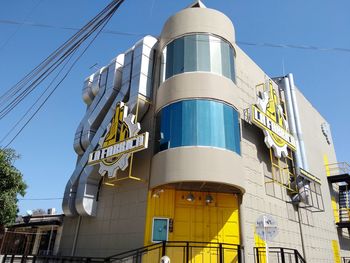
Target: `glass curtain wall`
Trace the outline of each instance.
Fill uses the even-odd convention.
[[[210,72],[224,76],[235,82],[234,48],[227,42],[219,37],[207,34],[194,34],[192,35],[187,35],[174,40],[165,47],[162,54],[161,81],[162,82],[175,75],[186,72]]]
[[[218,101],[198,99],[192,100],[185,100],[171,104],[163,108],[157,115],[157,129],[156,133],[157,139],[156,151],[159,152],[171,148],[186,146],[206,146],[226,149],[240,154],[240,132],[238,112],[233,107]]]

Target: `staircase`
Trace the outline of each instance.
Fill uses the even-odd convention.
[[[345,186],[340,186],[339,189],[339,219],[340,223],[349,222],[350,222],[350,192],[347,185]]]

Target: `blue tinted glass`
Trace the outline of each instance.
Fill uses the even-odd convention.
[[[183,124],[181,131],[182,135],[182,146],[186,146],[195,145],[197,144],[197,136],[196,132],[197,128],[196,109],[196,103],[193,101],[183,101],[178,104],[182,104],[182,117],[184,121]]]
[[[230,54],[230,65],[231,73],[230,71],[231,77],[231,78],[235,83],[235,65],[234,54],[234,50],[230,49],[229,56]]]
[[[198,109],[196,119],[197,117],[197,122],[198,126],[197,127],[197,131],[198,145],[209,146],[211,146],[212,128],[211,121],[207,121],[211,119],[211,110],[209,106],[208,108],[208,101],[204,100],[197,100]]]
[[[209,146],[222,148],[234,151],[240,154],[240,132],[238,114],[234,108],[223,103],[210,100],[203,100],[198,99],[194,100],[186,100],[174,103],[161,110],[157,117],[157,129],[157,135],[160,147],[156,147],[159,151],[182,146]]]
[[[196,35],[190,35],[184,37],[184,71],[186,72],[197,71],[197,54]]]
[[[239,120],[238,116],[238,112],[236,111],[234,111],[234,125],[233,129],[234,133],[234,139],[235,151],[239,154],[241,154],[240,143],[240,136],[241,138],[240,129]]]
[[[172,148],[182,146],[182,133],[178,131],[180,130],[181,131],[183,126],[182,107],[181,103],[176,103],[171,106],[173,107],[169,107],[169,113],[168,122],[170,122],[170,134],[171,138],[169,147]]]
[[[197,61],[197,66],[196,70],[199,71],[206,71],[206,72],[210,71],[210,56],[209,39],[209,35],[198,35],[196,36],[197,42],[197,51],[196,55]]]
[[[179,39],[174,40],[173,59],[173,73],[174,75],[179,74],[184,72],[184,40],[183,38],[179,38]]]
[[[173,61],[174,53],[174,41],[167,46],[166,57],[166,75],[165,77],[166,79],[174,75],[173,64],[174,66],[174,59]]]
[[[216,73],[229,78],[235,81],[234,68],[234,51],[230,44],[218,37],[210,36],[207,34],[194,34],[192,35],[187,35],[176,39],[167,45],[166,51],[166,58],[165,63],[162,67],[162,73],[165,66],[165,79],[162,75],[162,81],[169,78],[174,75],[186,72],[194,72],[199,71]]]
[[[224,108],[224,114],[225,132],[225,140],[226,148],[232,150],[236,149],[235,148],[235,135],[236,134],[232,133],[232,128],[230,127],[235,127],[235,115],[234,117],[235,112],[231,110],[231,108],[225,105]],[[234,131],[235,133],[235,128]]]

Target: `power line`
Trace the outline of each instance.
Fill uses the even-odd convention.
[[[34,112],[22,126],[5,147],[6,148],[11,144],[30,122],[69,74],[78,61],[100,34],[124,0],[114,0],[106,7],[94,18],[55,51],[46,59],[14,86],[4,93],[0,98],[0,102],[3,102],[0,108],[0,119],[4,118],[9,113],[55,70],[65,61],[66,62],[56,76],[38,98],[15,125],[13,128],[17,127],[19,124],[28,114],[46,93],[57,78],[69,63],[74,54],[77,50],[91,35],[97,31],[95,35],[82,52],[77,57],[64,75],[56,85],[44,99]],[[12,129],[2,138],[1,142],[5,140],[12,131]]]
[[[41,201],[50,200],[60,200],[64,198],[60,197],[62,198],[58,197],[57,198],[55,197],[51,198],[20,198],[17,200],[22,201],[39,201],[43,200]]]
[[[327,52],[327,51],[344,52],[350,53],[350,48],[332,47],[321,47],[310,45],[305,45],[286,43],[285,44],[281,43],[274,43],[262,42],[260,43],[256,42],[242,41],[236,41],[237,44],[241,45],[261,47],[278,48],[287,48],[294,49],[309,50]],[[68,30],[72,30],[76,31],[79,28],[73,27],[66,27],[47,24],[44,24],[32,22],[23,22],[12,20],[0,20],[0,24],[7,24],[18,25],[18,24],[35,27],[48,28]],[[101,33],[123,36],[137,36],[141,37],[147,35],[147,33],[137,33],[121,31],[109,30],[105,30]]]
[[[19,25],[13,32],[5,41],[0,47],[0,51],[2,51],[10,41],[19,31],[24,24],[22,23],[17,24]],[[30,10],[26,16],[25,15],[24,21],[26,21],[38,7],[41,4],[42,0],[38,0],[40,1]]]

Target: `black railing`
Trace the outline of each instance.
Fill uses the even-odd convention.
[[[24,262],[33,263],[53,263],[58,262],[62,263],[69,262],[75,263],[82,262],[89,262],[93,263],[97,262],[124,263],[141,263],[145,262],[150,263],[156,263],[160,262],[161,258],[166,255],[171,259],[171,262],[182,263],[202,262],[221,263],[242,263],[241,246],[235,244],[207,242],[166,241],[135,249],[104,258],[90,257],[75,257],[28,255],[4,255],[2,263],[20,263]]]
[[[269,247],[268,251],[269,261],[273,262],[284,263],[307,263],[304,259],[296,249],[287,248],[279,247]],[[266,251],[265,247],[255,247],[254,250],[254,259],[255,263],[265,263],[266,261]]]
[[[124,262],[133,263],[150,262],[155,263],[160,262],[161,257],[167,255],[171,260],[171,262],[187,263],[196,262],[231,263],[242,263],[241,252],[241,246],[235,244],[207,242],[197,242],[175,241],[168,241],[151,245],[119,254],[106,258],[110,262],[120,263]]]
[[[350,257],[342,257],[342,263],[350,263]]]
[[[2,259],[2,263],[48,263],[63,262],[61,263],[69,262],[73,263],[88,262],[93,263],[102,262],[106,262],[104,258],[86,257],[82,257],[60,256],[55,256],[33,255],[13,255],[5,254]]]

